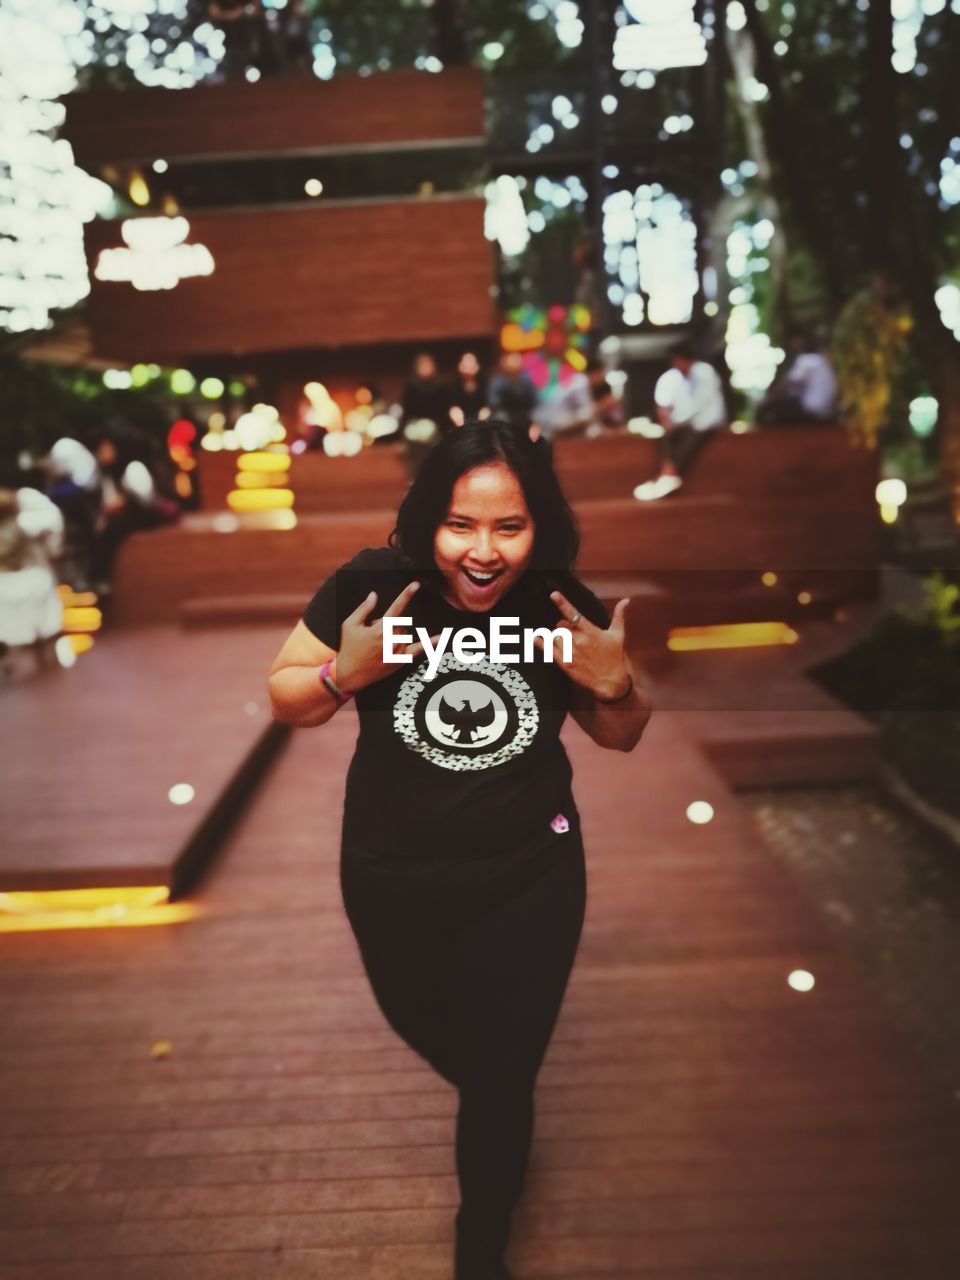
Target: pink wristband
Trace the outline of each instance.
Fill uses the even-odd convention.
[[[329,673],[335,662],[335,659],[328,659],[318,670],[318,680],[337,701],[344,702],[350,699],[352,695],[341,691],[337,685],[334,679]]]

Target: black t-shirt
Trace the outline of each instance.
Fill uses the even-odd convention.
[[[396,549],[366,549],[334,573],[314,595],[302,619],[322,643],[339,650],[341,623],[373,589],[378,597],[371,619],[379,617],[414,578],[422,583],[405,612],[433,638],[445,627],[474,627],[487,638],[487,652],[473,665],[458,661],[448,647],[433,681],[424,680],[428,660],[421,654],[355,695],[361,731],[348,775],[343,820],[344,866],[396,891],[436,897],[521,883],[558,852],[558,841],[579,841],[579,820],[571,792],[571,767],[558,735],[570,704],[571,682],[558,663],[547,663],[538,649],[530,662],[523,661],[523,628],[555,627],[561,618],[548,593],[557,588],[591,621],[606,628],[610,618],[601,602],[571,574],[528,571],[489,614],[459,610],[405,563]],[[517,618],[519,662],[494,662],[489,659],[490,616]]]

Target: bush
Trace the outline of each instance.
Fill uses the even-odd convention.
[[[924,583],[925,605],[918,611],[899,610],[885,616],[847,652],[811,673],[831,693],[881,726],[884,752],[912,787],[934,804],[960,818],[960,586],[938,573]]]

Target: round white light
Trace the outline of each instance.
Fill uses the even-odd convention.
[[[323,190],[323,185],[322,181],[316,178],[310,178],[305,182],[304,187],[305,193],[309,196],[316,197],[322,194]]]
[[[687,807],[686,814],[687,818],[693,823],[699,825],[703,825],[710,822],[714,816],[714,809],[707,801],[694,801]]]
[[[898,478],[889,478],[879,482],[876,487],[875,494],[877,503],[882,506],[900,507],[907,499],[907,488],[903,480]]]
[[[397,428],[397,420],[390,414],[380,414],[374,416],[369,422],[367,430],[368,435],[372,438],[378,438],[385,435],[390,435],[396,432]]]
[[[60,665],[65,668],[69,668],[74,666],[77,660],[76,652],[72,644],[69,636],[64,635],[59,637],[55,644],[55,651],[57,659]]]
[[[801,992],[808,992],[812,990],[815,984],[814,976],[808,971],[804,970],[794,970],[788,975],[787,982],[792,989]]]
[[[190,803],[195,798],[195,790],[190,784],[184,783],[180,783],[172,786],[168,793],[168,798],[172,804],[180,806]]]

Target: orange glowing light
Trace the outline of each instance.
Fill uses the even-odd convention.
[[[358,405],[369,405],[372,401],[372,393],[370,389],[366,387],[361,387],[356,390],[355,398]]]
[[[697,627],[672,628],[668,634],[667,647],[672,651],[686,651],[742,648],[794,644],[799,640],[798,634],[784,622],[755,622]]]
[[[289,483],[289,472],[284,472],[276,475],[259,472],[243,471],[236,478],[237,489],[246,490],[283,487]]]
[[[235,489],[227,494],[227,503],[231,510],[239,512],[260,512],[270,510],[292,509],[294,501],[293,491],[288,488],[248,490]]]
[[[519,324],[511,322],[502,327],[500,337],[501,345],[504,351],[521,352],[539,349],[545,344],[545,333],[541,330],[524,330]]]
[[[139,927],[182,922],[198,915],[198,907],[189,903],[170,903],[168,886],[127,886],[120,887],[0,893],[0,932],[26,932],[86,928]]]
[[[90,591],[76,592],[67,584],[59,584],[57,590],[62,602],[65,607],[92,607],[96,605],[98,597],[95,592]]]
[[[761,581],[766,587],[771,587],[777,584],[778,578],[775,573],[768,571],[762,574]]]

